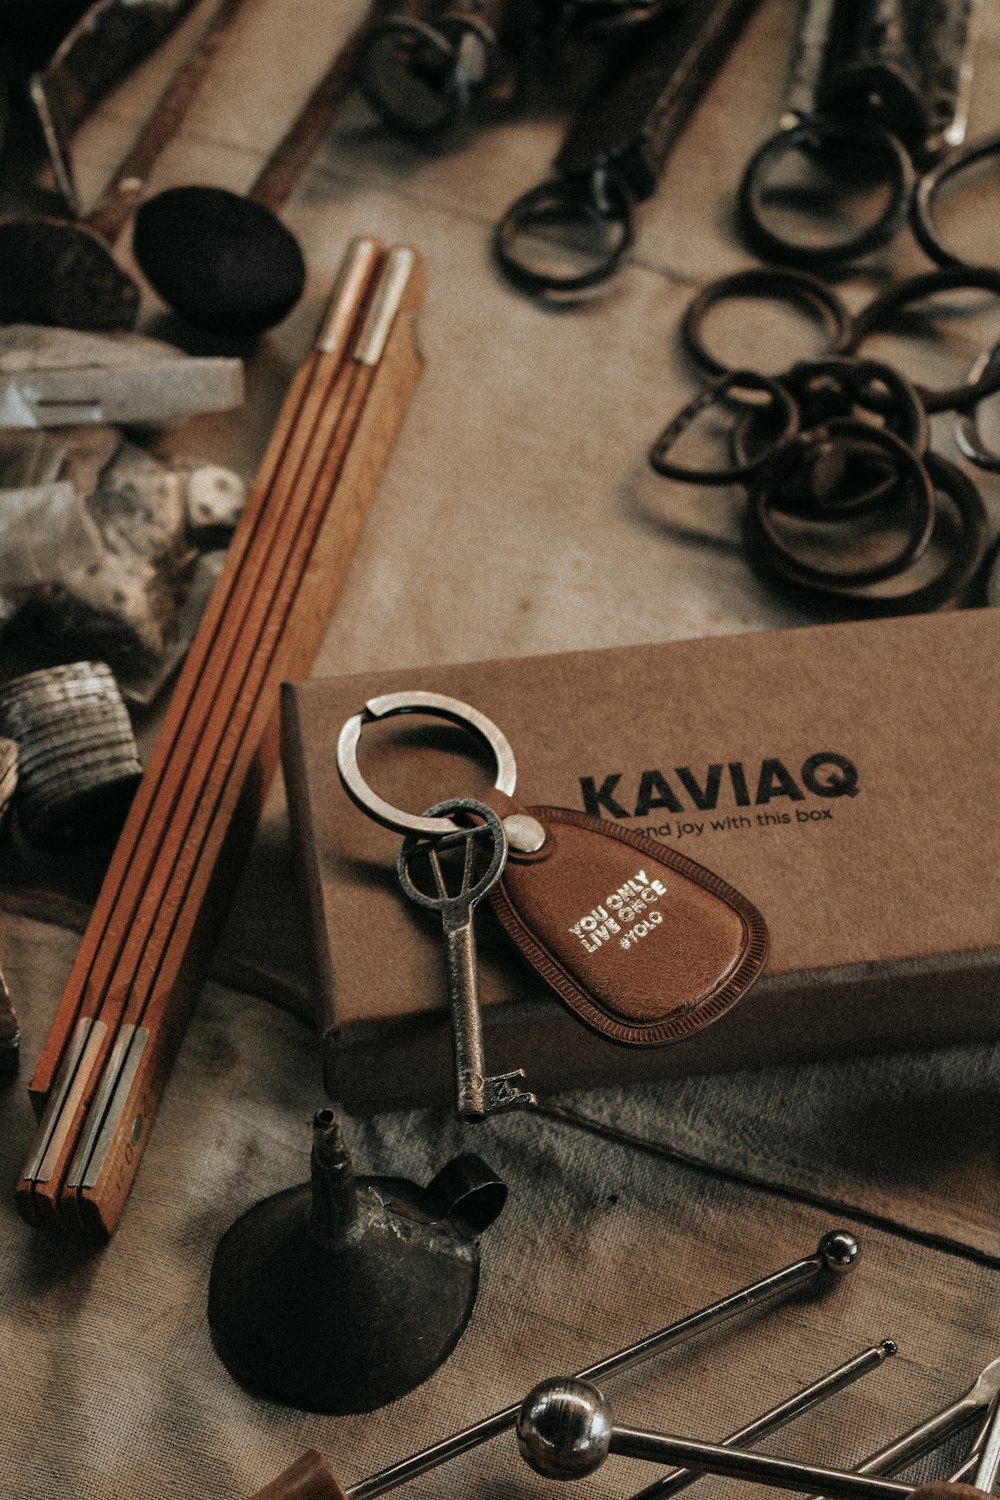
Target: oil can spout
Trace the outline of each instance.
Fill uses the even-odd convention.
[[[358,1218],[358,1202],[356,1180],[352,1162],[346,1147],[340,1123],[331,1110],[323,1109],[316,1113],[313,1120],[313,1140],[311,1158],[311,1192],[310,1232],[314,1239],[325,1244],[334,1244],[342,1239]]]

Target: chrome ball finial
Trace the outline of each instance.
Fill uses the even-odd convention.
[[[612,1429],[611,1413],[607,1403],[597,1388],[583,1381],[571,1378],[553,1378],[536,1385],[523,1402],[516,1424],[517,1442],[522,1455],[534,1470],[547,1478],[569,1480],[585,1477],[598,1468],[608,1454]]]
[[[855,1238],[845,1230],[837,1230],[826,1233],[819,1243],[817,1252],[828,1270],[839,1275],[851,1269],[857,1260],[860,1253],[860,1248]]]

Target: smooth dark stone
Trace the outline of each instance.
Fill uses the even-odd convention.
[[[269,209],[247,198],[222,189],[200,186],[169,189],[146,202],[135,217],[133,252],[144,275],[167,303],[197,326],[224,333],[241,334],[260,331],[280,321],[299,300],[305,284],[306,266],[297,240]]]

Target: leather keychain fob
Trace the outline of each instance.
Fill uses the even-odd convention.
[[[728,883],[693,860],[645,836],[571,809],[545,806],[522,807],[493,792],[483,799],[501,813],[510,844],[504,874],[491,894],[491,905],[508,936],[570,1009],[590,1027],[611,1040],[632,1045],[661,1045],[681,1038],[718,1018],[739,999],[763,968],[768,946],[767,928],[759,911]],[[535,850],[519,850],[517,829],[532,825],[541,830],[543,840]]]
[[[528,961],[578,1018],[605,1038],[628,1045],[660,1045],[680,1039],[715,1020],[736,1003],[763,970],[769,937],[763,916],[748,899],[713,872],[643,834],[613,826],[596,817],[563,807],[525,806],[513,800],[517,768],[509,743],[495,724],[471,706],[437,693],[403,692],[376,697],[343,726],[338,744],[337,765],[345,790],[360,809],[380,823],[401,833],[445,837],[459,830],[449,819],[405,814],[379,798],[361,777],[355,752],[363,725],[395,714],[418,713],[444,718],[467,729],[490,749],[496,764],[495,787],[481,799],[499,815],[509,845],[506,867],[488,897],[503,928]]]

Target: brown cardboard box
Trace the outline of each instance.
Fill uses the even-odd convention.
[[[622,827],[644,830],[718,872],[759,906],[770,925],[772,945],[766,974],[735,1008],[713,1025],[676,1045],[653,1049],[620,1048],[584,1030],[509,946],[488,908],[480,908],[477,925],[488,1070],[495,1073],[521,1065],[535,1089],[745,1067],[768,1062],[995,1037],[1000,1009],[1000,802],[996,790],[1000,719],[1000,612],[983,610],[305,682],[284,688],[284,757],[290,802],[316,940],[326,1083],[330,1094],[355,1113],[450,1098],[450,1049],[439,929],[433,917],[403,900],[394,875],[399,836],[374,825],[346,798],[336,774],[336,740],[342,724],[374,694],[419,687],[474,703],[504,730],[518,759],[518,797],[529,803],[588,808]],[[491,769],[462,730],[409,715],[371,726],[362,735],[359,762],[370,784],[393,804],[419,812],[439,798],[482,793]]]

